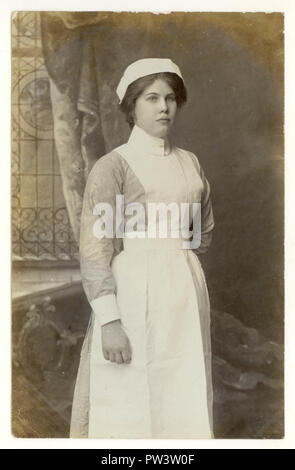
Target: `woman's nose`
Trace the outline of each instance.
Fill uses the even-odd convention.
[[[160,101],[160,107],[161,111],[165,111],[165,113],[168,109],[168,107],[167,102],[165,98],[162,98]]]

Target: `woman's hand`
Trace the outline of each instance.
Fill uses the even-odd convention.
[[[116,320],[106,324],[101,327],[102,343],[102,348],[103,354],[105,359],[119,364],[131,362],[131,346],[128,338],[121,324],[121,320]]]

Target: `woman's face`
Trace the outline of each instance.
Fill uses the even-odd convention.
[[[140,127],[148,133],[153,136],[161,138],[165,138],[173,124],[174,119],[177,111],[177,106],[175,94],[172,88],[163,79],[157,79],[148,87],[147,87],[137,99],[135,104],[134,115],[134,121],[136,125]]]

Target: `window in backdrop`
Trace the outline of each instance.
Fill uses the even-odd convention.
[[[12,23],[12,254],[14,260],[74,260],[78,258],[78,250],[71,228],[63,194],[59,164],[54,143],[52,111],[51,106],[49,77],[45,67],[42,52],[39,12],[19,12]]]

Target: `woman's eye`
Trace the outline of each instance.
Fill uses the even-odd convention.
[[[148,98],[150,100],[148,101],[152,101],[154,102],[158,99],[157,98],[156,96],[152,96]]]
[[[167,98],[169,101],[173,101],[173,103],[176,99],[175,96],[171,96]]]

